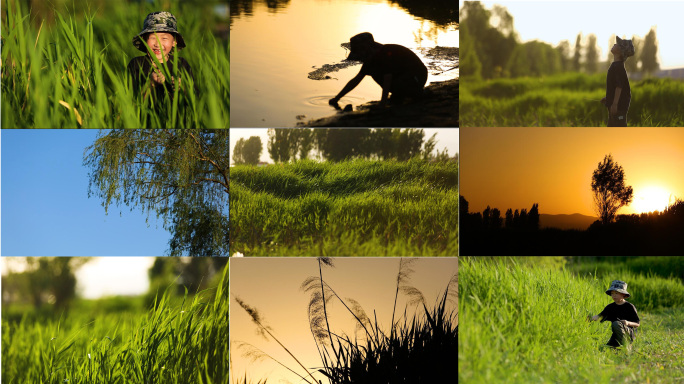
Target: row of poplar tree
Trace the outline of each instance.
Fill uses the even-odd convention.
[[[477,1],[465,1],[460,11],[460,74],[465,77],[486,79],[501,77],[537,76],[573,71],[592,74],[605,70],[605,65],[613,60],[609,50],[615,42],[615,35],[611,36],[608,47],[606,61],[600,61],[596,35],[591,34],[584,37],[581,32],[576,36],[574,50],[569,40],[563,40],[555,47],[547,43],[536,41],[521,43],[514,27],[514,20],[505,7],[500,5],[494,5],[490,11]],[[640,72],[646,75],[654,73],[660,69],[657,57],[658,45],[655,28],[651,29],[643,38],[635,36],[631,38],[635,47],[635,55],[624,62],[629,73]],[[492,20],[496,20],[496,25],[492,25]]]
[[[389,129],[312,129],[303,128],[299,129],[268,129],[268,135],[267,150],[273,162],[277,163],[309,158],[313,155],[328,161],[340,161],[351,158],[366,158],[406,160],[418,156],[426,158],[441,157],[448,158],[448,153],[446,149],[436,155],[431,155],[436,146],[435,134],[426,141],[423,129],[410,128],[406,129],[393,128]],[[242,138],[237,141],[233,150],[232,157],[234,164],[258,164],[263,148],[261,137],[253,136],[247,139]]]

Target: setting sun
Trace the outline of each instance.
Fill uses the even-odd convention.
[[[659,186],[648,186],[635,191],[634,197],[631,206],[637,214],[655,211],[663,211],[674,199],[669,191]]]

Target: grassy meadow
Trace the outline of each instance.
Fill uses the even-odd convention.
[[[599,102],[605,95],[605,73],[592,75],[576,73],[565,73],[556,75],[534,78],[526,77],[476,81],[466,80],[460,90],[461,125],[465,127],[537,126],[544,127],[590,127],[607,126],[607,109]],[[628,126],[661,127],[678,127],[684,125],[684,105],[678,101],[684,97],[684,81],[672,79],[654,79],[630,80],[632,96],[628,117]]]
[[[638,274],[617,268],[602,277],[596,275],[580,277],[566,269],[547,268],[515,261],[505,262],[496,259],[461,258],[459,269],[460,290],[459,319],[462,326],[459,342],[459,381],[476,383],[499,382],[522,383],[675,383],[684,381],[684,286],[680,279]],[[610,336],[610,323],[587,322],[587,316],[597,314],[612,301],[605,291],[613,279],[626,280],[631,297],[626,299],[636,306],[641,322],[632,350],[603,348]]]
[[[443,256],[458,255],[458,166],[453,162],[431,162],[415,159],[406,162],[392,161],[358,160],[330,163],[307,160],[261,167],[249,166],[236,166],[231,168],[230,220],[231,224],[231,253],[240,253],[246,256],[269,255],[345,256],[354,255],[394,256],[398,255]]]
[[[120,300],[106,299],[76,302],[67,314],[45,317],[29,311],[18,312],[11,308],[2,308],[2,382],[7,384],[16,383],[117,383],[176,383],[180,384],[199,383],[228,383],[228,267],[217,277],[217,287],[193,295],[177,298],[168,291],[159,293],[153,306],[147,310],[133,299]]]
[[[214,15],[210,2],[203,6],[176,0],[162,0],[134,2],[121,1],[93,2],[78,1],[76,6],[69,8],[74,2],[49,2],[68,5],[49,10],[54,17],[29,12],[24,1],[2,0],[2,128],[229,128],[229,47],[227,39],[216,38],[211,30],[222,22]],[[131,58],[144,55],[132,45],[132,39],[141,31],[144,19],[147,13],[166,9],[177,17],[179,30],[187,46],[178,53],[190,63],[194,76],[194,84],[191,78],[184,74],[181,80],[181,90],[176,87],[173,94],[166,93],[162,101],[134,93],[131,77],[126,68]],[[178,63],[170,62],[163,69],[168,80],[169,70]],[[199,96],[190,91],[194,85],[199,89]]]

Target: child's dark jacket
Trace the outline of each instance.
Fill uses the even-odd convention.
[[[640,323],[636,308],[632,303],[626,302],[621,305],[614,303],[607,305],[604,309],[599,315],[602,319],[601,322],[608,321],[612,322],[619,320],[625,320],[636,323]]]
[[[136,94],[140,93],[142,88],[146,83],[150,82],[149,78],[153,71],[152,60],[147,56],[139,56],[132,59],[127,66],[128,72],[131,74],[133,82],[133,88]],[[155,97],[163,99],[165,93],[164,88],[168,91],[171,96],[174,92],[172,79],[167,79],[163,86],[159,85],[154,88]],[[188,62],[183,57],[178,57],[178,71],[184,71],[194,80],[194,76],[191,68]],[[172,77],[180,78],[174,73],[173,64],[173,56],[170,54],[166,63]],[[199,89],[195,83],[194,92],[199,97]],[[181,86],[183,89],[183,82]]]
[[[627,112],[629,108],[631,100],[631,91],[629,82],[624,64],[624,61],[614,61],[610,66],[608,70],[606,92],[606,107],[610,108],[614,101],[615,91],[617,87],[622,88],[617,107],[618,111]]]

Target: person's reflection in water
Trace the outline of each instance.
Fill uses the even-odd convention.
[[[427,68],[416,54],[404,46],[393,44],[382,44],[375,42],[371,33],[365,32],[352,37],[350,41],[351,51],[347,59],[364,62],[360,72],[346,84],[342,90],[333,98],[329,100],[329,104],[339,109],[338,103],[341,98],[351,91],[362,81],[365,76],[370,75],[378,85],[382,86],[381,107],[386,104],[390,93],[392,94],[391,99],[392,104],[398,104],[407,97],[417,98],[422,96],[428,73]]]

